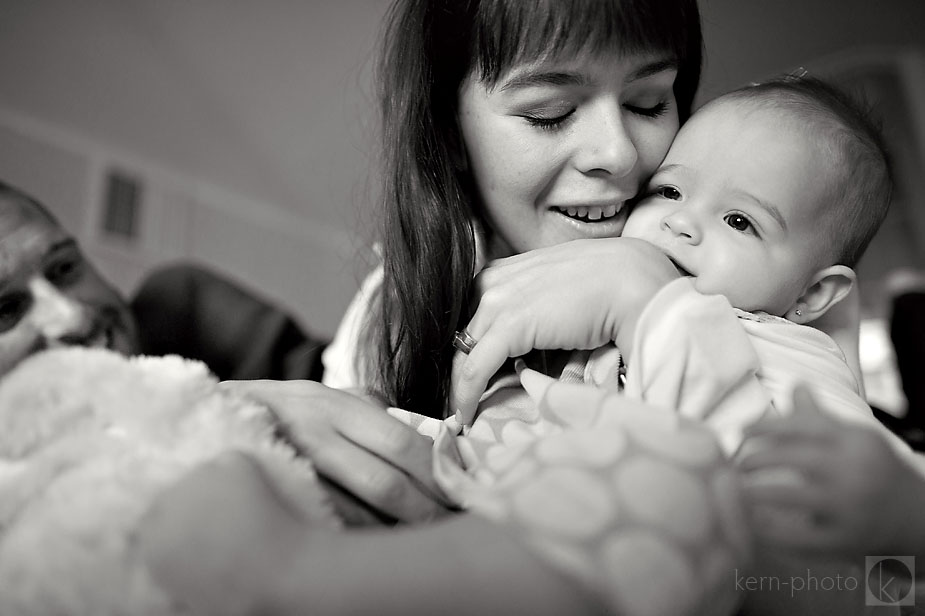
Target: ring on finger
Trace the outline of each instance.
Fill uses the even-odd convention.
[[[466,329],[455,332],[453,340],[453,347],[467,355],[472,351],[477,343],[477,340],[470,335]]]

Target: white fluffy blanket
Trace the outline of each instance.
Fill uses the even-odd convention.
[[[132,534],[155,494],[199,463],[234,448],[257,455],[290,499],[309,517],[336,525],[338,520],[319,488],[311,464],[275,437],[275,417],[263,407],[220,390],[215,379],[203,364],[175,357],[139,357],[128,359],[107,351],[74,348],[43,352],[29,359],[0,381],[0,616],[103,616],[121,614],[176,614],[181,612],[151,579],[136,552]]]

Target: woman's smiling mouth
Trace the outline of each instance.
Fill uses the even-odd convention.
[[[588,223],[605,222],[616,216],[623,209],[624,203],[618,204],[611,204],[603,206],[553,206],[554,210],[566,216],[575,220]]]

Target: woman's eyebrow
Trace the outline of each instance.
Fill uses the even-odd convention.
[[[628,75],[626,82],[631,82],[647,78],[666,71],[678,69],[678,62],[670,59],[663,59],[643,65]]]
[[[580,72],[555,70],[549,71],[538,70],[534,71],[528,71],[515,75],[504,82],[498,90],[503,91],[513,89],[541,86],[587,86],[590,82],[588,76]],[[625,81],[630,82],[644,79],[669,70],[677,70],[679,64],[674,60],[665,58],[648,63],[631,72]]]
[[[588,81],[587,77],[578,72],[554,71],[539,71],[535,72],[526,72],[517,75],[505,81],[499,90],[502,91],[527,87],[546,86],[579,86],[586,85]]]

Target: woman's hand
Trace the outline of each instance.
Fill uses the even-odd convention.
[[[467,356],[459,352],[454,360],[450,406],[463,424],[472,423],[479,399],[489,380],[508,358],[523,355],[533,349],[592,349],[616,340],[624,353],[628,353],[636,320],[644,307],[660,288],[678,276],[677,270],[661,252],[644,241],[626,238],[577,240],[495,261],[475,278],[475,289],[480,298],[474,315],[466,329],[478,343]]]
[[[338,511],[352,524],[377,523],[394,520],[405,522],[429,520],[448,513],[448,506],[432,475],[432,440],[386,414],[383,406],[368,398],[330,388],[313,381],[228,381],[221,384],[223,388],[259,401],[272,409],[287,428],[292,439],[312,461],[317,473],[326,485]]]
[[[794,412],[790,417],[761,421],[747,431],[747,437],[755,440],[756,448],[742,457],[738,465],[746,474],[745,492],[749,504],[760,518],[754,529],[759,541],[768,546],[801,552],[840,556],[881,553],[902,553],[902,547],[911,547],[908,538],[916,536],[908,520],[919,518],[925,491],[925,479],[908,464],[888,441],[886,433],[875,427],[850,423],[830,416],[821,411],[805,388],[798,388],[794,395]],[[766,481],[768,471],[780,473],[789,480]]]
[[[287,565],[309,549],[305,541],[310,537],[311,526],[292,512],[277,493],[257,462],[242,453],[231,453],[198,466],[160,494],[142,519],[138,531],[140,553],[154,580],[175,600],[198,614],[220,616],[241,616],[258,613],[272,600],[273,588],[287,572]]]

